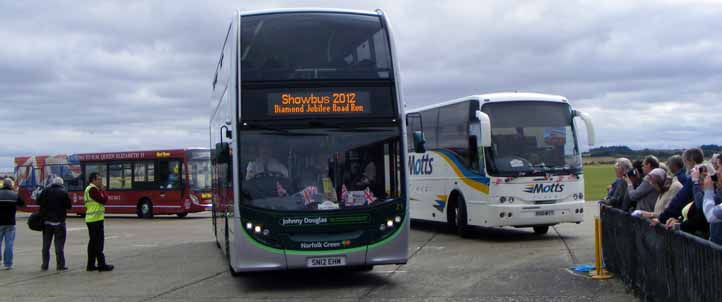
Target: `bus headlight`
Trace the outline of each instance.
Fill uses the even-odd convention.
[[[193,195],[195,194],[190,194],[190,198],[193,204],[199,204],[200,202],[200,201],[197,196]]]
[[[251,222],[247,222],[246,225],[246,229],[250,231],[252,228],[253,230],[253,224]]]
[[[256,225],[254,229],[255,233],[261,233],[261,226],[257,225]]]
[[[386,222],[387,227],[391,228],[392,226],[393,228],[394,222],[394,221],[390,219]]]
[[[401,223],[401,218],[400,216],[396,216],[394,219],[395,222],[397,223]]]

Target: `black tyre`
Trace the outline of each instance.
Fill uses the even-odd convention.
[[[455,210],[455,221],[456,233],[463,238],[469,237],[470,233],[470,229],[468,225],[467,210],[466,206],[465,201],[462,196],[457,196],[457,200]]]
[[[548,233],[549,229],[549,226],[534,226],[533,229],[535,234],[539,235],[543,235]]]
[[[188,213],[186,212],[182,212],[184,213],[179,213],[175,214],[178,216],[176,217],[183,218],[187,217]]]
[[[153,216],[153,206],[151,201],[147,199],[142,199],[139,203],[137,207],[137,216],[140,218],[152,218]]]

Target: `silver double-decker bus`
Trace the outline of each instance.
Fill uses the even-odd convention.
[[[406,141],[403,105],[400,98],[398,65],[388,19],[382,11],[371,12],[323,9],[286,9],[235,13],[226,32],[223,47],[213,80],[213,100],[210,127],[213,209],[213,229],[218,245],[227,257],[232,275],[256,271],[336,267],[369,270],[375,265],[406,263],[409,231],[406,173]]]

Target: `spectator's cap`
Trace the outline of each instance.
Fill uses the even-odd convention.
[[[55,177],[54,179],[53,177],[52,184],[55,185],[63,185],[64,183],[63,179],[60,177]]]
[[[660,168],[654,168],[649,174],[649,176],[652,182],[660,186],[663,186],[666,180],[667,176],[667,174],[665,170]]]

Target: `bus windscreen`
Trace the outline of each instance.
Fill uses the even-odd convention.
[[[391,58],[388,38],[379,16],[333,13],[283,13],[255,15],[243,17],[241,23],[241,49],[240,53],[242,78],[244,82],[327,80],[389,80],[393,78]]]

